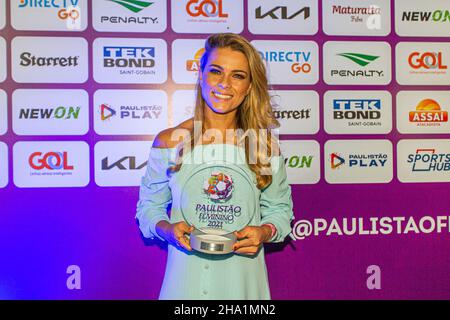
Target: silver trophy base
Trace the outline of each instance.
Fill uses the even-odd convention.
[[[220,229],[206,228],[202,228],[200,229],[195,229],[190,235],[190,244],[193,249],[200,252],[210,254],[227,254],[233,252],[233,246],[236,241],[236,236],[232,233]]]

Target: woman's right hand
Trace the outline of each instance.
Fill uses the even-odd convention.
[[[189,226],[185,221],[181,221],[177,223],[172,224],[164,220],[157,223],[156,228],[156,232],[164,239],[169,243],[177,247],[181,247],[189,251],[193,251],[192,250],[189,239],[186,235],[188,235],[194,230],[194,226]]]

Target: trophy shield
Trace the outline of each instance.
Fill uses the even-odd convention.
[[[182,215],[187,223],[196,227],[189,237],[192,249],[205,253],[214,254],[225,254],[233,252],[233,246],[237,239],[233,232],[241,230],[250,223],[257,209],[257,200],[255,186],[249,174],[237,165],[222,164],[202,164],[194,169],[184,183],[182,187],[180,206]]]

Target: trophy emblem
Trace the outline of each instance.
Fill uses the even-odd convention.
[[[215,254],[225,254],[233,252],[233,246],[237,239],[233,232],[240,230],[250,223],[256,211],[257,201],[255,187],[248,173],[238,166],[231,164],[203,164],[192,171],[184,183],[181,195],[180,209],[185,220],[189,225],[194,225],[195,229],[190,236],[190,244],[193,249],[204,253]]]

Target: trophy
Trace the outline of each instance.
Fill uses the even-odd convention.
[[[194,169],[184,183],[182,187],[180,207],[182,215],[187,223],[196,227],[190,235],[190,243],[192,248],[200,252],[212,254],[227,254],[233,252],[233,246],[237,239],[233,232],[240,230],[249,224],[257,209],[257,200],[255,186],[250,175],[243,169],[234,164],[202,164]]]

